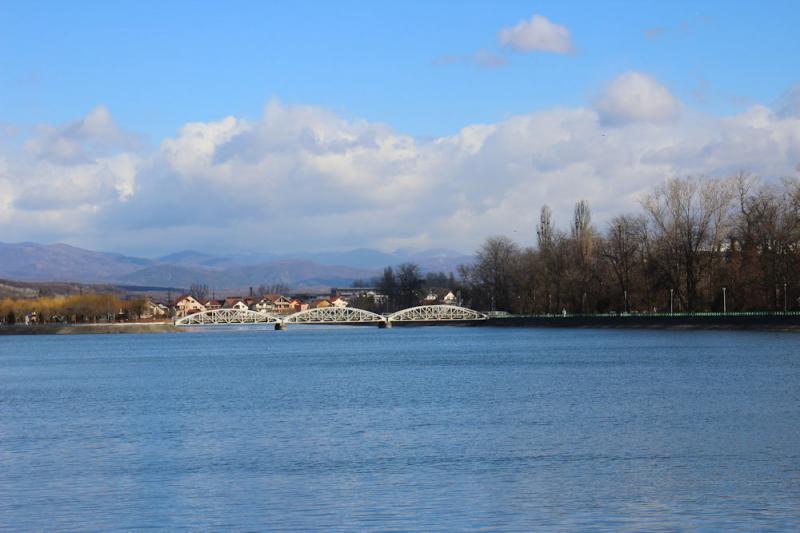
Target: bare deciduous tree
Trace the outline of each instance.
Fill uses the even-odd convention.
[[[688,311],[694,311],[697,307],[699,282],[720,250],[725,230],[729,222],[730,209],[734,194],[733,180],[711,178],[703,179],[690,177],[669,179],[644,198],[642,204],[648,216],[653,236],[664,244],[657,258],[668,272],[675,264],[675,276],[673,280],[677,285],[682,282],[684,291],[679,293]]]
[[[209,290],[208,286],[204,284],[192,283],[189,289],[189,295],[202,303],[208,298]]]

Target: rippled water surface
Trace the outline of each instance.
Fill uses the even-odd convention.
[[[154,335],[108,335],[0,337],[0,530],[91,530],[151,528],[203,530],[677,530],[796,530],[800,528],[800,335],[773,333],[451,328],[294,328],[284,332],[246,330]]]

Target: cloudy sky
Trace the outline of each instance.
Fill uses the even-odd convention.
[[[0,241],[62,242],[97,249],[152,256],[189,247],[217,253],[251,250],[281,252],[375,248],[448,248],[469,253],[488,235],[506,234],[525,244],[535,241],[535,221],[540,205],[548,203],[565,226],[575,200],[588,199],[601,226],[610,214],[635,210],[641,193],[669,176],[752,172],[770,179],[800,175],[800,15],[796,2],[501,2],[393,2],[315,2],[184,4],[177,2],[29,2],[0,0]]]

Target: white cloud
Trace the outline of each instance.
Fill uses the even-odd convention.
[[[500,42],[503,46],[508,46],[519,52],[543,51],[566,54],[574,51],[569,30],[564,26],[554,23],[541,15],[535,15],[529,20],[523,20],[511,28],[502,28],[498,35]]]
[[[365,247],[430,246],[471,250],[488,235],[506,233],[526,244],[534,242],[537,209],[547,202],[565,224],[576,199],[589,199],[599,220],[636,207],[637,196],[668,176],[693,174],[722,175],[744,170],[771,176],[792,175],[800,159],[800,117],[777,113],[763,106],[752,106],[739,115],[719,118],[683,107],[651,78],[631,72],[615,80],[593,106],[553,109],[512,117],[496,124],[471,125],[451,135],[423,142],[381,124],[345,119],[323,108],[270,102],[260,118],[248,120],[236,117],[188,125],[146,153],[103,143],[97,131],[118,131],[111,120],[99,120],[103,128],[86,127],[87,134],[71,149],[81,157],[52,158],[52,150],[16,150],[0,145],[0,231],[6,240],[39,240],[62,239],[102,249],[166,251],[185,248],[280,251]],[[68,127],[41,128],[27,140],[29,146],[51,146]]]
[[[607,87],[605,91],[595,102],[595,107],[605,121],[609,123],[621,123],[641,121],[661,122],[675,118],[680,112],[681,106],[668,89],[649,76],[638,72],[627,72],[614,79]]]
[[[81,119],[61,127],[41,126],[37,135],[29,140],[25,145],[25,152],[38,159],[45,160],[58,164],[84,164],[98,157],[107,155],[119,150],[137,150],[141,144],[138,136],[118,128],[105,106],[97,106]]]

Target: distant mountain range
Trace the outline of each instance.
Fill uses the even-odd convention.
[[[64,281],[88,283],[111,283],[140,286],[187,287],[194,283],[201,283],[217,289],[245,288],[262,284],[284,283],[295,289],[303,289],[350,285],[354,279],[366,279],[378,275],[385,266],[409,262],[417,263],[423,271],[446,272],[455,271],[458,265],[472,260],[469,256],[443,249],[414,252],[403,250],[387,253],[371,249],[360,249],[343,252],[303,253],[286,255],[259,253],[218,256],[191,250],[182,251],[153,259],[148,259],[88,250],[64,244],[0,243],[0,278],[33,281]]]

